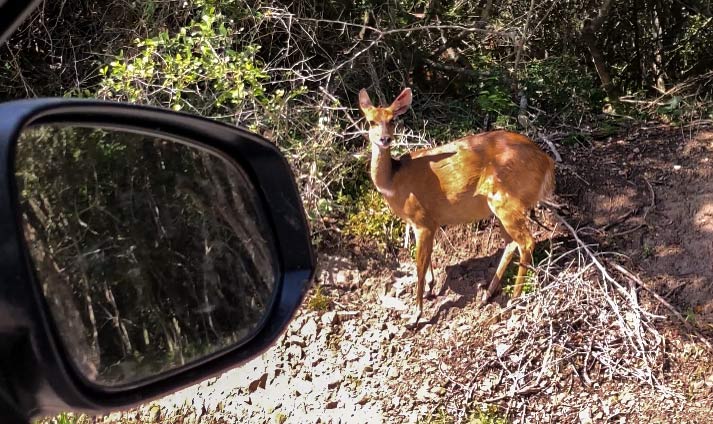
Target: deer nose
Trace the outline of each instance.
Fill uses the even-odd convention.
[[[381,145],[386,146],[390,143],[391,137],[387,136],[384,136],[380,137],[379,141]]]

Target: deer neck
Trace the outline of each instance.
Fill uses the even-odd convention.
[[[392,164],[392,159],[389,147],[382,147],[372,142],[372,153],[370,174],[373,182],[380,193],[386,197],[393,196],[394,192],[393,187],[393,178],[394,170]]]

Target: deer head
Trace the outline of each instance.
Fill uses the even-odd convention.
[[[394,121],[396,117],[405,113],[411,105],[412,99],[412,93],[410,88],[405,88],[388,107],[374,107],[365,88],[359,91],[359,106],[367,121],[369,126],[368,137],[372,143],[380,148],[388,149],[393,139],[395,126]]]

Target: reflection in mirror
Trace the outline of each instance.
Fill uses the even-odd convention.
[[[239,342],[250,336],[262,321],[272,301],[277,275],[274,241],[253,187],[243,172],[219,156],[193,146],[130,132],[92,128],[43,125],[26,129],[17,144],[15,166],[25,236],[42,290],[61,339],[76,368],[91,382],[104,386],[121,386],[176,368]]]

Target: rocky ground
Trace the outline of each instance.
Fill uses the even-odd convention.
[[[142,407],[132,413],[115,413],[101,418],[98,422],[118,422],[129,420],[144,422],[293,422],[300,423],[333,422],[375,423],[384,422],[416,422],[420,418],[437,413],[438,400],[444,397],[448,390],[435,368],[413,359],[418,343],[398,318],[400,312],[405,311],[410,298],[409,284],[413,266],[408,264],[396,271],[398,275],[389,293],[368,289],[374,278],[358,286],[359,272],[353,263],[343,257],[323,257],[319,281],[320,293],[305,305],[278,343],[263,354],[240,368]],[[466,331],[470,327],[464,318],[447,324],[456,331]],[[405,393],[402,387],[411,387],[409,379],[419,378],[418,388],[412,393]],[[422,329],[419,337],[434,338],[431,324]],[[368,290],[372,295],[361,296]]]

